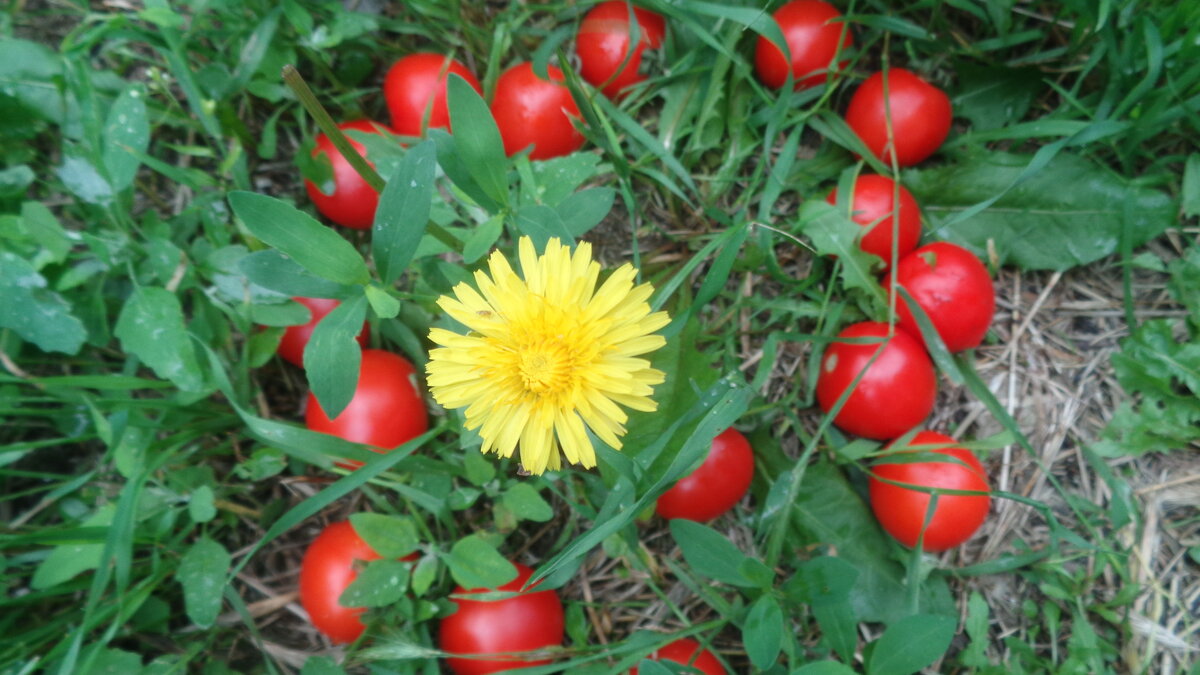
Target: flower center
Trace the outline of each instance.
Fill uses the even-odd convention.
[[[547,340],[525,348],[520,354],[518,366],[520,377],[527,391],[537,394],[557,393],[568,388],[574,369],[574,360],[568,350],[561,344],[554,341]]]

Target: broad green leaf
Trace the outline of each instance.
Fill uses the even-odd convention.
[[[978,255],[988,255],[990,241],[1001,264],[1013,264],[1023,268],[1063,270],[1097,260],[1118,251],[1123,231],[1127,231],[1133,247],[1139,246],[1174,224],[1179,204],[1164,192],[1138,186],[1085,159],[1060,152],[1039,171],[1013,186],[1034,157],[1000,152],[974,155],[954,165],[905,171],[903,178],[932,224],[932,235],[970,248]],[[954,216],[1002,193],[989,207],[962,220]]]
[[[947,651],[954,636],[958,621],[954,617],[928,614],[916,614],[894,622],[875,643],[866,665],[868,675],[911,675],[931,664]]]
[[[956,86],[951,92],[955,116],[971,120],[973,132],[1000,128],[1023,119],[1030,107],[1037,92],[1047,86],[1042,81],[1040,70],[1033,68],[1016,68],[1005,66],[978,65],[970,62],[962,62],[955,65]]]
[[[565,243],[570,243],[574,241],[574,237],[559,214],[555,209],[542,205],[537,205],[523,208],[517,215],[516,223],[521,233],[530,237],[538,250],[542,250],[551,238],[556,238]]]
[[[483,223],[478,225],[465,242],[462,253],[464,262],[468,264],[473,264],[489,252],[502,234],[504,229],[504,214],[496,214]]]
[[[857,644],[857,621],[851,601],[851,592],[856,585],[859,573],[855,566],[839,558],[827,556],[819,556],[798,566],[795,576],[785,585],[785,591],[798,602],[808,604],[828,645],[846,662],[853,662]]]
[[[908,589],[905,583],[905,570],[888,555],[890,545],[869,509],[836,466],[826,461],[819,461],[807,467],[802,486],[792,513],[803,536],[797,541],[829,545],[837,551],[838,556],[858,569],[859,577],[849,597],[857,620],[890,623],[908,615]],[[922,611],[952,614],[953,602],[944,580],[936,575],[923,580],[919,595]]]
[[[466,81],[456,74],[450,74],[447,85],[447,103],[457,151],[473,179],[490,198],[502,206],[507,205],[509,199],[507,173],[508,162],[499,130],[485,101]]]
[[[430,217],[436,166],[436,147],[433,141],[424,141],[408,150],[389,179],[381,195],[373,226],[372,250],[382,283],[389,286],[397,279],[408,265],[424,233]]]
[[[344,297],[352,290],[351,286],[330,281],[313,274],[302,267],[294,260],[276,250],[265,250],[249,254],[239,261],[238,267],[251,282],[269,289],[291,296],[319,298],[337,298]]]
[[[226,581],[225,577],[230,567],[232,557],[220,543],[206,537],[202,537],[196,541],[182,557],[175,577],[183,588],[185,610],[189,619],[202,628],[208,628],[214,624],[220,609]]]
[[[553,518],[554,513],[553,509],[535,488],[526,482],[521,482],[514,485],[504,492],[501,499],[503,504],[519,519],[537,522],[545,522]]]
[[[739,569],[746,556],[723,535],[703,524],[681,519],[670,520],[670,528],[673,536],[680,547],[689,566],[697,573],[711,579],[738,586],[753,586],[753,583],[742,575]]]
[[[469,535],[455,542],[445,561],[455,581],[465,589],[495,589],[515,579],[517,575],[517,569],[497,551],[495,547],[478,535]]]
[[[416,525],[410,517],[371,513],[357,513],[350,516],[351,523],[356,533],[374,550],[384,558],[401,558],[413,552],[419,544],[419,537]]]
[[[573,194],[576,189],[599,172],[600,164],[600,156],[592,153],[574,153],[569,155],[535,162],[526,161],[531,165],[528,177],[532,179],[521,182],[521,205],[541,204],[556,206]]]
[[[124,89],[114,102],[108,113],[104,134],[103,160],[113,190],[119,192],[131,186],[140,163],[139,156],[149,150],[150,130],[145,102],[145,88],[139,84],[133,84]]]
[[[178,298],[171,292],[159,287],[141,287],[136,289],[127,300],[118,318],[114,333],[120,340],[124,350],[138,357],[160,377],[171,381],[185,391],[199,391],[204,387],[204,382],[191,340],[186,329],[184,316]]]
[[[461,195],[460,199],[468,203],[472,201],[491,213],[498,216],[505,208],[490,196],[474,179],[470,169],[460,153],[458,139],[443,129],[429,129],[428,135],[436,144],[439,165]]]
[[[810,663],[792,671],[789,675],[855,675],[856,671],[849,667],[840,663],[832,661],[821,661]]]
[[[58,294],[48,289],[46,279],[26,260],[9,251],[0,251],[0,328],[10,329],[23,339],[36,345],[45,352],[55,351],[70,354],[76,354],[87,336],[87,332],[82,322],[73,315],[71,305]]]
[[[1192,153],[1188,158],[1185,167],[1182,183],[1182,212],[1185,217],[1193,217],[1200,216],[1200,153]]]
[[[393,560],[376,560],[368,563],[355,579],[339,596],[339,603],[347,607],[383,607],[394,603],[403,598],[408,588],[409,572],[410,563]]]
[[[188,509],[190,517],[194,522],[201,523],[209,522],[215,517],[217,512],[214,502],[214,494],[211,488],[207,485],[202,485],[192,492],[188,502]]]
[[[303,667],[300,671],[300,675],[346,675],[345,670],[340,667],[332,658],[324,656],[311,656],[305,661]]]
[[[6,38],[0,40],[0,98],[13,97],[18,101],[24,112],[61,124],[66,121],[68,103],[59,88],[51,83],[62,74],[62,60],[56,52],[41,44],[25,40]]]
[[[0,171],[0,199],[6,199],[22,195],[35,179],[35,175],[28,165],[20,164]]]
[[[753,665],[760,669],[766,669],[776,661],[781,649],[785,627],[783,614],[778,602],[773,595],[766,593],[759,597],[750,607],[742,632],[744,645]]]
[[[287,302],[278,304],[259,304],[250,306],[251,318],[256,324],[277,327],[301,325],[307,323],[312,317],[311,311],[305,306],[297,302]]]
[[[366,314],[367,300],[364,294],[343,301],[317,324],[304,351],[305,370],[311,390],[325,413],[330,419],[335,419],[353,399],[360,376],[361,358],[361,346],[356,339],[361,330]]]
[[[802,204],[798,217],[803,232],[811,241],[818,254],[836,256],[840,264],[842,281],[846,288],[860,288],[883,304],[885,295],[875,276],[873,269],[879,264],[879,257],[863,252],[858,241],[866,230],[835,207],[822,200],[808,200]]]
[[[438,565],[438,558],[434,556],[424,556],[417,563],[412,572],[411,586],[415,594],[419,596],[425,594],[436,580]]]
[[[401,309],[401,303],[398,299],[382,287],[372,284],[364,287],[365,297],[375,315],[382,319],[391,319],[397,316]]]
[[[99,509],[95,513],[80,524],[80,528],[95,528],[95,539],[82,539],[58,545],[43,559],[34,572],[30,585],[35,590],[44,590],[69,580],[84,571],[96,568],[100,563],[103,554],[105,531],[113,522],[116,511],[116,505],[110,502]]]
[[[73,194],[86,203],[104,206],[111,205],[115,194],[113,187],[91,162],[84,158],[76,156],[67,156],[61,165],[55,169],[56,174],[63,183]]]
[[[990,643],[989,632],[989,615],[990,609],[984,597],[977,591],[972,591],[968,601],[968,613],[965,625],[966,632],[970,638],[968,646],[959,653],[958,657],[965,666],[980,668],[986,667],[989,663],[987,652]]]
[[[601,222],[611,210],[617,193],[611,188],[601,187],[588,189],[573,193],[562,201],[555,207],[565,230],[569,232],[573,239],[579,239]]]
[[[334,282],[345,284],[365,284],[370,277],[366,264],[354,247],[335,231],[288,204],[277,199],[256,193],[239,191],[230,193],[229,201],[236,215],[255,236],[278,250],[315,275]]]

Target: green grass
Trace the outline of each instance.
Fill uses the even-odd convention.
[[[1127,653],[1138,586],[1113,532],[1142,524],[1124,473],[1088,449],[1088,470],[1116,496],[1103,505],[1082,500],[1076,484],[1052,472],[1054,504],[1003,493],[1039,513],[1046,534],[967,567],[903,550],[880,531],[864,502],[866,447],[843,436],[814,409],[815,363],[825,342],[849,321],[889,316],[850,243],[856,227],[819,205],[828,191],[864,166],[840,117],[855,84],[884,62],[914,68],[948,90],[956,105],[956,127],[939,156],[900,175],[924,207],[927,231],[1031,272],[1115,261],[1123,267],[1130,338],[1114,365],[1122,385],[1152,394],[1123,410],[1095,450],[1108,458],[1195,446],[1197,319],[1136,323],[1133,268],[1157,266],[1136,247],[1195,218],[1200,194],[1200,8],[1190,3],[1078,0],[1030,5],[975,1],[849,4],[856,45],[846,77],[831,87],[778,95],[753,77],[753,41],[765,15],[747,4],[645,2],[668,17],[669,37],[646,86],[616,105],[569,76],[590,140],[583,152],[541,168],[488,147],[481,103],[464,95],[455,100],[456,136],[437,139],[442,174],[430,189],[430,234],[398,229],[375,239],[320,225],[300,185],[316,125],[279,76],[292,63],[335,120],[387,117],[378,83],[394,58],[421,48],[452,52],[477,72],[487,91],[512,62],[567,59],[583,8],[573,3],[387,3],[386,16],[290,1],[147,4],[145,10],[10,1],[0,16],[0,460],[1,673],[297,672],[278,646],[305,653],[314,643],[286,611],[251,620],[247,605],[265,596],[246,579],[263,579],[274,595],[290,592],[300,551],[322,523],[365,510],[406,518],[420,539],[422,591],[373,612],[369,639],[349,649],[344,666],[314,657],[301,672],[437,672],[429,655],[447,593],[469,573],[496,577],[496,560],[519,553],[565,593],[569,641],[553,671],[620,673],[669,637],[649,631],[599,636],[588,612],[610,609],[612,599],[574,594],[585,561],[617,559],[614,573],[644,586],[632,606],[665,606],[671,625],[717,646],[736,672],[839,673],[829,659],[862,673],[945,672],[1113,672],[1195,664],[1194,657]],[[435,412],[431,434],[386,456],[303,430],[298,408],[308,386],[301,372],[271,357],[280,329],[295,317],[278,291],[301,283],[334,285],[371,317],[371,343],[425,363],[428,327],[445,322],[435,302],[496,246],[511,252],[530,223],[570,198],[567,226],[589,231],[607,264],[631,259],[674,319],[654,363],[671,378],[658,392],[659,413],[632,416],[624,453],[601,450],[599,470],[520,477],[515,462],[480,456],[458,413]],[[703,454],[712,435],[735,423],[751,437],[759,465],[750,501],[708,527],[649,518],[654,498]],[[1039,455],[976,372],[974,357],[937,354],[941,370],[983,404],[1008,435],[980,442]],[[1003,634],[976,581],[1001,579],[1023,589],[1020,630]],[[1195,309],[1196,243],[1188,240],[1185,255],[1165,266],[1179,305]],[[384,179],[416,171],[412,158],[435,147],[371,146]],[[334,353],[312,383],[322,396],[345,396],[347,355]],[[268,251],[278,250],[323,279],[302,278]],[[368,460],[358,472],[333,469],[333,456]],[[744,343],[762,358],[743,368]],[[399,196],[397,215],[418,213]]]

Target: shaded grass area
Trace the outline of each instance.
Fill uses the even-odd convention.
[[[795,672],[808,662],[835,658],[862,672],[884,672],[887,630],[915,611],[956,619],[950,645],[917,667],[933,672],[1186,672],[1195,667],[1197,597],[1196,436],[1103,435],[1117,408],[1149,389],[1127,392],[1110,361],[1138,325],[1163,320],[1181,346],[1197,340],[1186,260],[1196,249],[1196,143],[1200,106],[1200,9],[1188,3],[858,2],[844,8],[857,37],[847,74],[832,86],[780,96],[756,82],[749,55],[764,13],[748,6],[646,2],[669,17],[670,35],[646,86],[616,105],[579,86],[591,157],[564,163],[585,187],[614,188],[617,204],[588,237],[607,266],[631,259],[656,286],[674,288],[667,302],[683,336],[663,359],[685,385],[663,401],[664,417],[702,411],[685,429],[708,420],[695,392],[744,391],[747,410],[736,422],[754,442],[759,468],[750,499],[711,525],[737,551],[706,561],[696,538],[644,513],[577,555],[575,573],[557,578],[567,609],[567,672],[619,672],[675,632],[690,632],[712,646],[735,672],[754,672],[752,607],[781,607],[778,672]],[[391,59],[417,49],[448,50],[473,68],[489,93],[500,71],[517,60],[566,58],[583,5],[415,2],[394,6],[248,2],[182,6],[12,3],[0,18],[0,249],[40,276],[73,317],[32,339],[8,323],[0,332],[0,506],[6,595],[0,602],[0,672],[338,672],[330,656],[357,672],[437,672],[427,652],[453,582],[453,545],[480,532],[507,557],[538,565],[565,551],[646,491],[683,444],[677,436],[656,459],[637,451],[667,434],[659,420],[631,423],[631,462],[605,455],[601,470],[523,479],[513,463],[481,464],[453,416],[420,451],[368,476],[327,470],[339,447],[272,437],[247,419],[298,423],[307,386],[303,373],[270,357],[274,332],[256,329],[272,301],[249,290],[238,261],[263,245],[230,215],[226,192],[247,189],[307,206],[300,174],[316,128],[277,77],[284,63],[295,64],[336,119],[387,118],[377,85]],[[916,556],[885,538],[865,512],[862,449],[824,423],[813,403],[814,366],[828,335],[880,309],[840,262],[823,257],[804,209],[857,168],[841,113],[855,84],[885,62],[918,70],[953,95],[956,129],[933,164],[902,174],[923,200],[928,232],[964,241],[994,265],[1000,309],[987,344],[958,363],[978,384],[944,382],[931,426],[966,440],[994,439],[986,456],[998,497],[984,530],[964,547],[936,557]],[[365,645],[333,649],[308,623],[294,595],[300,556],[321,525],[363,511],[412,516],[437,575],[429,591],[375,612]],[[425,335],[454,271],[425,254],[393,290],[406,304],[397,320],[373,320],[371,341],[424,361]],[[119,317],[141,287],[172,293],[196,374],[168,375],[122,332]],[[888,590],[834,618],[793,582],[833,557]],[[445,182],[432,219],[466,240],[490,217]],[[517,196],[555,185],[520,159],[507,174]],[[532,485],[553,515],[521,510],[509,495],[517,484]],[[202,541],[217,542],[234,567],[186,562]],[[1063,262],[1061,271],[1030,269],[1029,250]],[[521,230],[510,222],[481,247],[506,246]],[[721,567],[744,559],[748,583]],[[207,581],[213,601],[190,597]],[[142,111],[145,134],[127,122]],[[979,183],[948,185],[965,174]]]

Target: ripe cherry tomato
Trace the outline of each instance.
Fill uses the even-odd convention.
[[[981,344],[994,315],[995,305],[995,291],[990,275],[981,261],[970,251],[949,242],[938,242],[921,247],[899,260],[896,271],[896,280],[913,298],[926,314],[950,352],[957,352],[976,347]],[[897,300],[898,327],[905,330],[923,343],[919,327],[903,298]],[[892,281],[890,274],[885,282],[889,287]]]
[[[306,179],[304,187],[319,212],[334,223],[354,229],[369,229],[373,222],[379,196],[354,169],[324,134],[318,134],[312,155],[325,153],[332,165],[334,191],[325,195],[317,185]],[[383,125],[367,120],[358,120],[337,125],[343,131],[351,130],[377,134]],[[366,150],[362,144],[348,136],[351,145],[365,158]]]
[[[821,410],[828,413],[844,391],[848,389],[860,372],[865,371],[833,422],[848,433],[878,440],[885,440],[897,437],[920,424],[932,410],[936,393],[936,377],[932,363],[921,344],[904,331],[895,331],[878,357],[868,366],[872,355],[878,350],[880,343],[851,344],[844,340],[854,338],[885,338],[890,329],[886,323],[861,322],[844,329],[826,350],[822,358],[816,393]]]
[[[340,303],[334,299],[298,297],[291,298],[309,309],[311,318],[307,323],[287,327],[280,341],[277,352],[281,357],[297,366],[303,367],[303,358],[304,350],[317,324]],[[363,329],[357,337],[359,344],[365,346],[367,337],[367,325],[365,321]]]
[[[458,607],[456,612],[442,620],[439,629],[439,645],[442,650],[453,654],[474,655],[532,651],[562,644],[564,633],[564,614],[562,604],[554,590],[536,591],[531,590],[503,600],[487,601],[451,597]],[[445,662],[456,675],[479,675],[550,663],[550,659],[526,660],[508,656],[488,659],[448,658]],[[516,579],[494,590],[518,592],[532,574],[532,569],[519,563],[513,563],[519,572]],[[466,590],[460,586],[453,591],[455,595],[490,592],[491,588]]]
[[[791,56],[790,67],[796,90],[816,86],[827,81],[827,70],[844,68],[847,62],[834,63],[839,53],[853,46],[853,39],[847,27],[840,21],[842,14],[830,4],[821,0],[792,0],[779,8],[773,16],[784,35]],[[756,47],[755,64],[757,75],[769,88],[778,89],[785,84],[789,71],[789,62],[779,47],[764,36],[759,36]]]
[[[562,71],[553,66],[548,66],[549,82],[534,75],[531,63],[525,62],[512,67],[501,74],[497,81],[491,109],[502,136],[505,152],[510,156],[533,144],[530,158],[536,160],[545,159],[570,154],[582,146],[584,137],[572,124],[572,118],[579,118],[579,111],[566,86],[559,83],[564,79]]]
[[[727,672],[714,654],[706,649],[701,649],[700,645],[696,640],[689,638],[682,638],[661,647],[646,658],[657,661],[668,661],[684,665],[688,665],[707,675],[727,675]],[[635,667],[630,670],[630,675],[638,675],[639,669]]]
[[[940,89],[907,70],[893,67],[888,72],[888,94],[885,104],[883,72],[876,72],[865,80],[852,96],[846,114],[846,122],[873,154],[885,163],[890,163],[888,115],[891,120],[891,133],[899,166],[915,165],[931,155],[939,148],[947,136],[951,127],[952,109],[948,96]]]
[[[868,174],[858,176],[850,203],[851,219],[868,229],[859,241],[862,250],[880,257],[886,266],[891,266],[894,224],[893,215],[898,210],[893,206],[897,185],[892,179],[881,175]],[[900,201],[898,231],[897,259],[902,258],[917,246],[921,233],[921,217],[915,197],[901,184],[898,188]],[[837,205],[837,188],[826,199],[831,204]]]
[[[370,445],[377,452],[386,452],[426,431],[428,426],[425,403],[417,387],[416,371],[413,365],[403,357],[381,350],[363,349],[358,383],[351,402],[336,419],[330,420],[313,394],[309,392],[306,413],[306,425],[308,429],[337,436],[346,440]]]
[[[701,522],[716,518],[732,508],[745,494],[752,480],[754,469],[754,457],[746,437],[731,427],[715,438],[707,458],[695,471],[681,479],[658,498],[656,508],[657,514],[668,519],[680,518]]]
[[[357,576],[355,561],[372,561],[381,557],[356,533],[349,520],[330,524],[313,540],[303,557],[299,581],[301,602],[315,628],[336,643],[349,643],[357,639],[365,628],[359,617],[365,608],[346,608],[339,603],[339,597]]]
[[[869,477],[869,497],[872,509],[883,528],[905,546],[914,547],[926,519],[926,514],[931,497],[929,493],[884,482],[880,478],[924,487],[989,492],[989,486],[983,466],[970,450],[960,447],[946,447],[919,451],[951,456],[958,461],[937,461],[894,464],[877,464],[871,468],[875,475]],[[939,495],[935,509],[924,534],[923,550],[934,552],[943,551],[963,543],[975,533],[985,520],[990,506],[990,495]],[[915,435],[908,445],[937,444],[954,444],[953,438],[931,431],[922,431]]]
[[[482,87],[471,71],[463,64],[447,56],[433,53],[415,53],[398,59],[388,71],[384,83],[384,93],[394,130],[399,135],[416,137],[422,135],[427,128],[449,128],[449,115],[447,105],[447,80],[451,72],[457,74],[482,95]]]
[[[580,74],[584,80],[601,89],[606,96],[616,99],[624,89],[645,79],[639,72],[642,53],[646,48],[655,49],[661,47],[665,36],[666,24],[662,16],[649,10],[633,7],[639,34],[638,46],[631,51],[629,47],[631,27],[629,17],[629,5],[623,0],[610,0],[599,4],[586,14],[580,26],[576,41],[576,50],[580,59]]]

